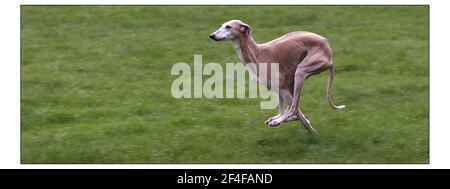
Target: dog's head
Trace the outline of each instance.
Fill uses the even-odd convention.
[[[247,24],[239,20],[231,20],[229,21],[224,23],[219,29],[209,35],[210,38],[216,41],[231,40],[235,40],[241,38],[242,36],[246,36],[250,35],[252,30],[250,26]]]

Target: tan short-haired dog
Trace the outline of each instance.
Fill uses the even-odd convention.
[[[331,95],[334,72],[331,47],[327,39],[321,36],[309,32],[299,31],[289,33],[279,38],[264,44],[257,44],[252,37],[252,28],[247,24],[239,20],[232,20],[225,23],[216,31],[212,33],[209,37],[215,41],[232,40],[241,62],[245,64],[254,63],[257,67],[259,63],[278,63],[279,69],[278,79],[279,87],[279,114],[268,119],[265,123],[271,126],[276,126],[283,122],[299,119],[306,129],[310,131],[315,131],[310,122],[299,109],[300,94],[305,80],[311,75],[319,73],[328,69],[330,71],[327,89],[328,102],[333,109],[340,109],[345,107],[344,105],[336,106],[333,104]],[[266,81],[272,79],[276,78],[267,78]],[[268,77],[270,77],[271,73],[267,73]]]

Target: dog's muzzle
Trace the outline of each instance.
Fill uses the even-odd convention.
[[[217,39],[215,35],[213,34],[212,34],[208,37],[214,40],[215,41],[219,41],[223,39],[224,38]]]

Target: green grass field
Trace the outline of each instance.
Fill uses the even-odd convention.
[[[428,39],[429,9],[425,6],[196,6],[22,6],[21,14],[21,163],[428,163],[429,89]],[[277,113],[277,109],[261,110],[259,105],[260,99],[174,99],[171,95],[171,83],[178,77],[170,74],[171,66],[179,61],[193,65],[193,54],[203,54],[203,63],[217,62],[222,64],[239,61],[231,42],[216,43],[207,37],[223,23],[231,19],[241,19],[253,27],[253,38],[261,44],[291,31],[302,30],[317,33],[328,38],[332,44],[336,69],[334,88],[334,102],[348,106],[344,110],[334,111],[327,105],[326,92],[328,72],[308,78],[302,93],[302,110],[317,130],[318,134],[310,134],[297,122],[286,123],[276,128],[267,127],[263,121]]]

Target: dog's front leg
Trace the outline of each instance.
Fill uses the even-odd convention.
[[[271,120],[276,119],[281,116],[281,115],[285,113],[287,104],[286,103],[281,96],[282,95],[278,95],[279,97],[279,114],[270,118],[265,121],[265,124],[268,124]]]
[[[265,121],[265,124],[268,124],[270,121],[278,118],[286,112],[288,104],[288,100],[290,100],[286,98],[290,96],[285,96],[290,94],[286,91],[282,90],[280,90],[279,95],[279,114],[270,118]]]

